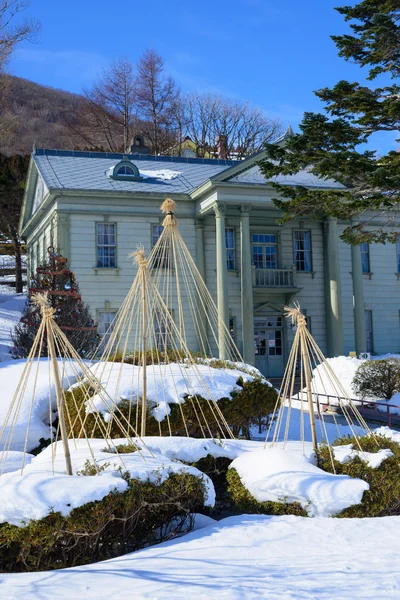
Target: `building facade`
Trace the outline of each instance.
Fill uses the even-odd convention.
[[[31,272],[46,258],[47,248],[52,245],[68,258],[79,283],[83,298],[90,306],[101,333],[105,332],[126,295],[135,275],[135,269],[128,255],[140,244],[149,252],[160,234],[162,218],[159,205],[168,196],[177,202],[177,216],[182,235],[218,307],[219,314],[229,328],[245,361],[256,365],[267,377],[282,376],[294,333],[284,315],[284,305],[297,300],[306,314],[311,332],[327,357],[351,352],[400,352],[400,248],[396,244],[349,246],[339,238],[346,224],[332,219],[295,221],[279,224],[280,215],[272,202],[275,192],[259,171],[257,164],[263,154],[240,161],[43,150],[38,149],[32,154],[21,220],[21,233],[26,238]],[[291,177],[279,178],[279,182],[316,187],[340,187],[336,182],[319,180],[309,173],[304,172]],[[193,338],[190,349],[196,350],[197,341]]]

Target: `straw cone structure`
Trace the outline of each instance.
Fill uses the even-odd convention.
[[[0,430],[0,474],[4,472],[8,457],[13,445],[13,441],[20,415],[28,409],[30,417],[27,422],[25,435],[24,456],[21,467],[21,473],[24,469],[31,421],[34,410],[36,388],[39,376],[40,358],[47,347],[48,355],[48,375],[49,391],[48,395],[49,437],[51,442],[61,440],[65,458],[67,475],[73,474],[70,452],[70,447],[75,441],[72,433],[68,434],[67,429],[71,432],[77,428],[81,431],[77,437],[86,439],[93,461],[94,457],[90,444],[90,439],[86,424],[87,415],[92,412],[96,422],[102,433],[107,447],[117,454],[117,450],[109,436],[109,427],[94,409],[90,395],[86,391],[86,416],[81,418],[79,410],[71,416],[66,403],[63,382],[67,381],[67,387],[80,379],[93,389],[112,415],[113,419],[120,431],[120,437],[125,437],[133,441],[131,436],[136,436],[136,432],[129,424],[125,416],[120,412],[99,382],[81,359],[55,321],[55,309],[50,306],[46,294],[37,293],[32,298],[40,310],[42,319],[14,395],[4,422]],[[55,432],[52,423],[54,419],[54,408],[51,396],[53,385],[55,390],[58,425]],[[69,391],[76,407],[77,403],[73,386]],[[54,471],[55,453],[58,445],[54,443],[52,459]]]
[[[318,455],[318,440],[317,431],[320,430],[320,436],[328,445],[334,440],[329,440],[326,424],[326,412],[329,412],[330,419],[336,426],[338,437],[341,435],[335,411],[339,410],[357,440],[359,436],[359,428],[371,435],[371,431],[354,403],[350,398],[329,363],[325,358],[308,329],[305,316],[301,312],[300,305],[296,302],[293,306],[285,306],[286,317],[291,320],[292,326],[296,328],[296,332],[284,375],[265,444],[270,440],[272,427],[274,427],[271,442],[272,446],[282,441],[285,448],[289,436],[292,406],[300,402],[300,425],[297,438],[304,443],[304,413],[309,414],[314,452]],[[295,381],[298,376],[300,380],[300,393],[294,394]],[[325,386],[329,383],[329,393]],[[317,371],[312,371],[317,367]],[[331,457],[333,465],[332,451]]]
[[[126,372],[126,362],[132,363],[132,392],[127,399],[136,410],[136,426],[142,436],[146,435],[146,419],[149,411],[157,418],[159,435],[172,435],[164,381],[184,383],[185,392],[180,402],[190,402],[197,426],[204,437],[232,437],[231,431],[213,395],[213,371],[207,359],[215,356],[222,335],[228,358],[235,362],[242,362],[240,355],[225,324],[220,322],[217,308],[198,270],[180,233],[175,214],[175,202],[168,198],[162,205],[161,209],[165,215],[162,232],[147,261],[142,247],[133,254],[138,270],[130,290],[119,311],[110,330],[109,339],[104,348],[96,374],[106,384],[111,377],[122,380],[122,371]],[[189,435],[189,431],[181,404],[179,403],[182,431]],[[118,383],[112,398],[118,403],[122,394]],[[199,397],[207,401],[205,412]],[[150,385],[152,390],[151,398],[147,397]],[[196,353],[201,354],[202,360],[196,359]],[[190,347],[195,339],[197,348]]]

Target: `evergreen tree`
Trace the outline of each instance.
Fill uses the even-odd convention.
[[[99,339],[96,327],[90,314],[88,306],[82,301],[78,285],[75,279],[74,273],[69,270],[67,259],[57,254],[51,246],[48,250],[49,257],[47,262],[37,267],[36,274],[30,279],[29,298],[19,324],[16,327],[12,335],[14,347],[11,351],[13,358],[20,358],[27,357],[32,346],[40,321],[40,311],[31,301],[32,295],[36,293],[47,293],[52,307],[56,309],[55,319],[79,355],[84,356],[89,354],[95,349]],[[47,356],[46,340],[44,339],[42,354]],[[59,349],[55,348],[59,355]]]
[[[385,85],[376,88],[355,82],[339,81],[332,89],[324,88],[314,93],[325,103],[325,114],[306,112],[300,126],[301,132],[289,138],[285,146],[266,145],[267,159],[260,163],[262,171],[267,178],[280,174],[289,175],[305,169],[322,178],[332,178],[347,186],[341,190],[308,189],[298,186],[284,186],[274,183],[274,187],[289,200],[282,201],[278,198],[273,201],[283,212],[285,220],[301,216],[313,218],[328,215],[346,220],[355,216],[360,222],[347,226],[342,237],[346,241],[355,245],[364,241],[375,242],[393,242],[397,240],[398,234],[393,228],[400,197],[400,153],[394,150],[383,156],[378,156],[376,152],[360,148],[375,132],[397,132],[400,124],[400,88],[397,81],[400,71],[400,0],[364,0],[353,6],[335,8],[351,25],[352,34],[332,37],[342,57],[368,69],[368,80],[373,82],[379,75]],[[377,217],[373,221],[367,211],[375,211]]]
[[[21,247],[22,241],[19,234],[19,220],[29,162],[29,156],[24,156],[16,155],[8,157],[0,153],[0,235],[6,239],[11,241],[14,247],[14,251],[16,262],[16,293],[22,293],[23,289],[21,253]]]

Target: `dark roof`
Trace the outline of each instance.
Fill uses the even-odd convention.
[[[36,149],[33,155],[34,161],[46,184],[49,189],[64,189],[79,190],[160,193],[189,193],[210,178],[236,164],[239,161],[225,160],[131,154],[126,155],[102,152],[89,152],[57,150]],[[140,174],[144,177],[142,181],[131,181],[110,179],[109,173],[116,164],[123,159],[128,159],[138,167]]]

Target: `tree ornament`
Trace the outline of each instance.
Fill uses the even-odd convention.
[[[71,284],[69,283],[67,283],[64,285],[64,289],[68,291],[69,290],[71,289]]]

